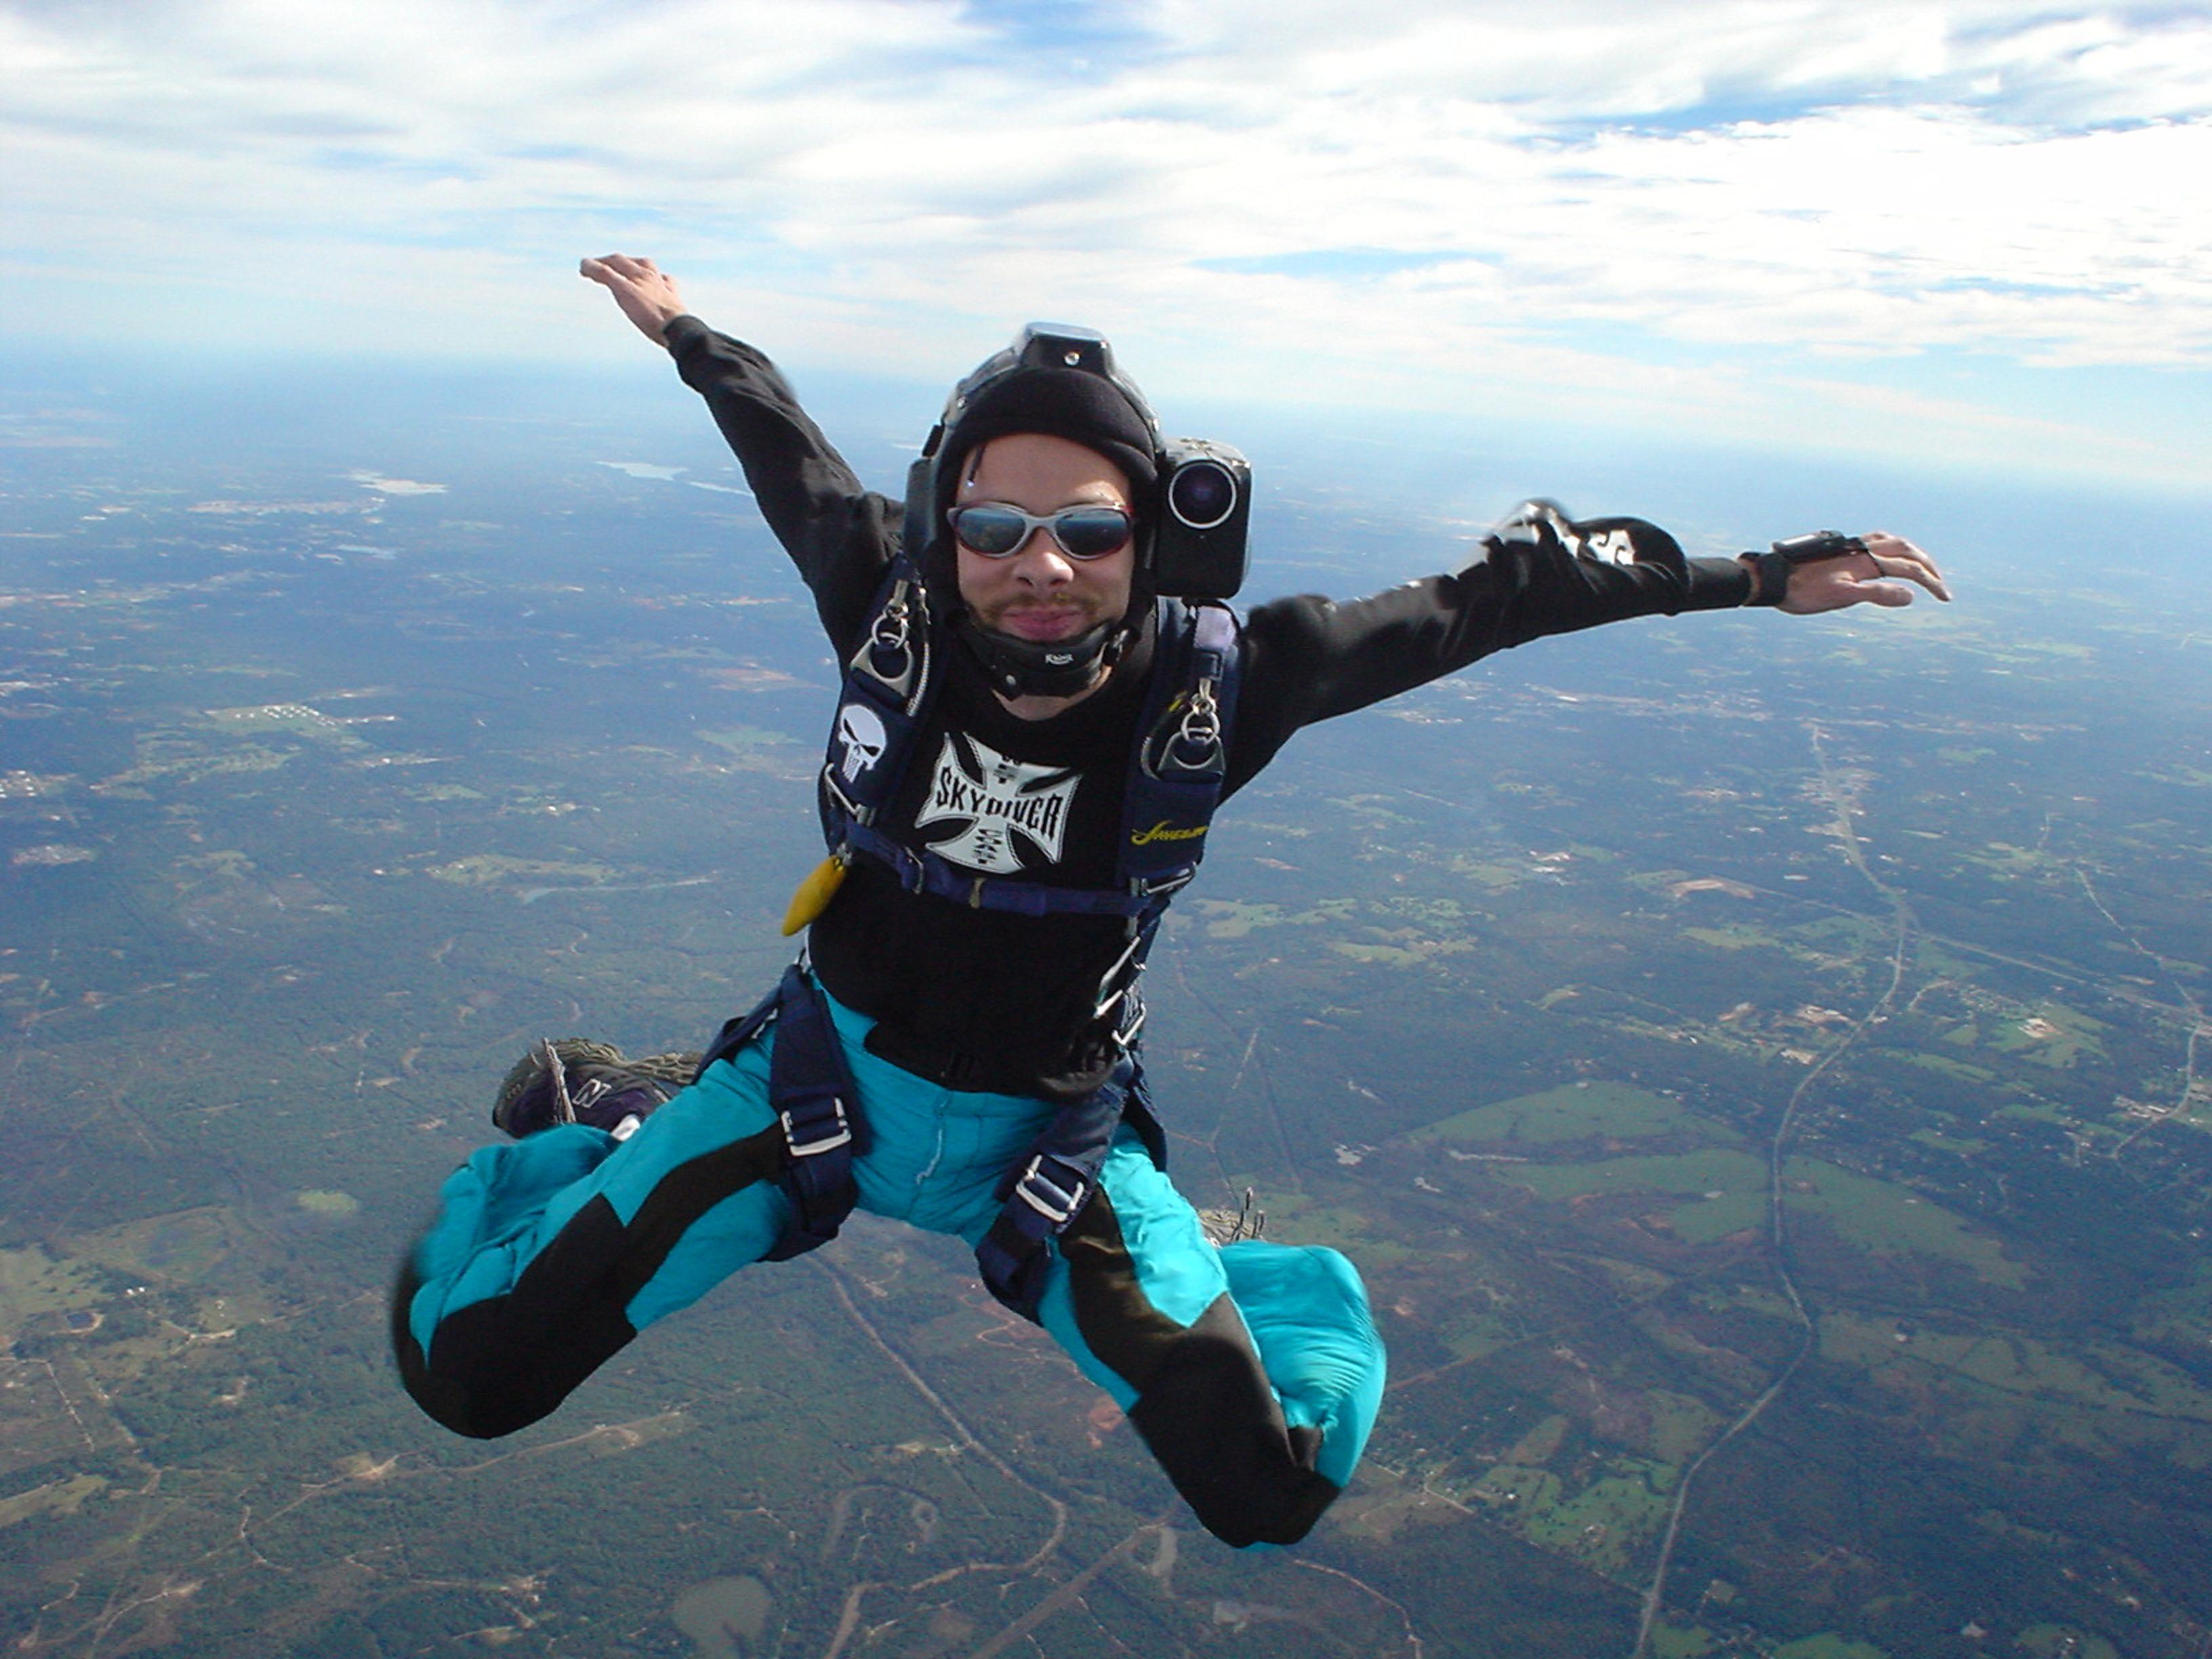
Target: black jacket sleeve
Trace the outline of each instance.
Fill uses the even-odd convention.
[[[857,476],[799,405],[794,393],[774,365],[757,349],[711,330],[696,317],[684,316],[666,325],[666,340],[683,380],[702,396],[739,462],[765,521],[786,549],[813,595],[823,627],[841,653],[850,648],[898,538],[902,505],[863,488]]]
[[[1341,603],[1310,595],[1268,602],[1250,613],[1242,635],[1245,661],[1228,783],[1231,790],[1249,781],[1298,727],[1360,708],[1436,679],[1494,652],[1540,637],[1639,616],[1739,606],[1750,593],[1750,576],[1734,559],[1693,559],[1679,565],[1615,562],[1563,547],[1492,539],[1468,567],[1454,574],[1425,577],[1366,598]]]

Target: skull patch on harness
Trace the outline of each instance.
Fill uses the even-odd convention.
[[[881,719],[872,708],[856,701],[841,706],[836,734],[840,749],[838,775],[848,784],[879,762],[886,747],[886,733]]]

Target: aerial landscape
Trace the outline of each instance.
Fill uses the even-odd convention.
[[[2149,0],[381,0],[0,1],[0,1653],[51,1659],[2212,1659],[2212,8]],[[857,1212],[823,1249],[710,1281],[771,1233],[775,1077],[692,1094],[617,1149],[618,1115],[477,1152],[557,1094],[501,1085],[562,1037],[682,1062],[793,961],[786,915],[842,893],[813,942],[827,990],[884,1023],[839,1030],[876,1122],[820,1143],[888,1184],[893,1141],[1005,1269],[1037,1237],[997,1142],[945,1127],[996,1089],[1000,1125],[1112,1127],[1109,1044],[1133,961],[1170,1190],[1127,1144],[1035,1326],[991,1295],[962,1238]],[[1597,563],[1659,544],[1619,526],[1566,556],[1525,538],[1469,582],[1450,580],[1531,498],[1662,526],[1693,558],[1753,553],[1764,599],[1867,599],[1860,552],[1789,570],[1782,538],[1896,534],[1927,550],[1911,604],[1656,616],[1528,643],[1296,733],[1213,817],[1221,618],[1124,655],[1149,586],[1214,597],[1250,538],[1239,604],[1396,592],[1370,610],[1282,605],[1248,634],[1243,737],[1394,689],[1499,625],[1674,587]],[[837,596],[909,524],[931,580],[929,708],[863,698]],[[769,357],[866,486],[917,511],[858,512],[757,359],[679,320],[687,313]],[[815,550],[820,611],[757,506],[828,484]],[[887,882],[899,834],[950,821],[933,889]],[[1206,849],[1151,944],[1109,921]],[[1231,485],[1228,517],[1170,515],[1183,465]],[[879,681],[907,635],[896,593],[876,613]],[[853,799],[817,811],[831,728]],[[1063,592],[1025,614],[1021,585],[1058,562]]]
[[[19,1654],[1256,1655],[2199,1658],[2212,1650],[2212,609],[2175,543],[2089,546],[2055,515],[2036,545],[1963,505],[1940,551],[1961,601],[1869,620],[1693,616],[1534,644],[1388,705],[1306,732],[1231,809],[1152,962],[1149,1055],[1179,1183],[1201,1205],[1264,1209],[1269,1237],[1343,1248],[1366,1273],[1393,1365],[1379,1430],[1358,1479],[1304,1547],[1239,1555],[1198,1531],[1109,1401],[979,1289],[959,1244],[859,1217],[830,1249],[742,1277],[619,1357],[546,1422],[501,1442],[460,1441],[413,1411],[386,1357],[386,1291],[446,1172],[484,1139],[498,1078],[539,1036],[592,1035],[640,1051],[696,1047],[788,959],[775,920],[819,848],[810,804],[834,677],[808,605],[705,424],[670,381],[660,424],[441,396],[410,432],[164,416],[53,382],[0,408],[0,1088],[14,1171],[0,1230],[0,1638]],[[1471,556],[1486,511],[1462,479],[1374,495],[1261,447],[1255,592],[1361,592]],[[889,419],[856,424],[855,461],[888,479],[900,461]]]

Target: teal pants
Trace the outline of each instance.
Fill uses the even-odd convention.
[[[465,1435],[502,1435],[541,1418],[638,1332],[763,1256],[781,1237],[790,1203],[780,1185],[783,1132],[767,1100],[773,1029],[660,1107],[625,1141],[578,1124],[479,1149],[444,1183],[439,1215],[406,1257],[393,1303],[393,1340],[404,1382],[432,1418]],[[1121,1406],[1204,1525],[1232,1544],[1290,1543],[1303,1536],[1351,1477],[1379,1408],[1385,1360],[1357,1271],[1337,1251],[1248,1240],[1218,1249],[1135,1134],[1125,1126],[1110,1150],[1093,1198],[1055,1243],[1039,1319],[1084,1373]],[[861,1209],[978,1243],[1000,1210],[999,1184],[1050,1119],[1053,1107],[1033,1098],[948,1090],[866,1052],[867,1018],[831,1002],[869,1134],[854,1168]]]

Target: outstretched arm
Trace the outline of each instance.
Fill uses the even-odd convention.
[[[684,380],[703,396],[741,465],[764,520],[789,553],[812,592],[823,624],[841,649],[849,648],[848,635],[859,626],[896,541],[901,505],[867,490],[806,413],[775,367],[756,349],[714,332],[689,310],[677,283],[647,258],[612,253],[580,261],[580,275],[605,287],[638,331],[670,351]]]
[[[657,268],[651,258],[617,254],[582,259],[580,275],[607,288],[623,312],[641,333],[658,345],[666,346],[666,324],[688,313],[676,282]]]
[[[1492,535],[1472,562],[1455,574],[1420,579],[1364,599],[1342,602],[1305,597],[1272,601],[1252,611],[1243,634],[1247,672],[1229,778],[1232,791],[1249,779],[1297,728],[1395,696],[1495,652],[1540,637],[1638,616],[1733,608],[1756,601],[1807,616],[1866,602],[1895,608],[1911,603],[1915,585],[1947,601],[1951,596],[1931,558],[1909,541],[1883,532],[1853,539],[1824,532],[1740,559],[1685,557],[1671,535],[1632,518],[1571,521],[1553,502],[1530,501]],[[1802,562],[1791,562],[1781,550],[1795,547]]]

